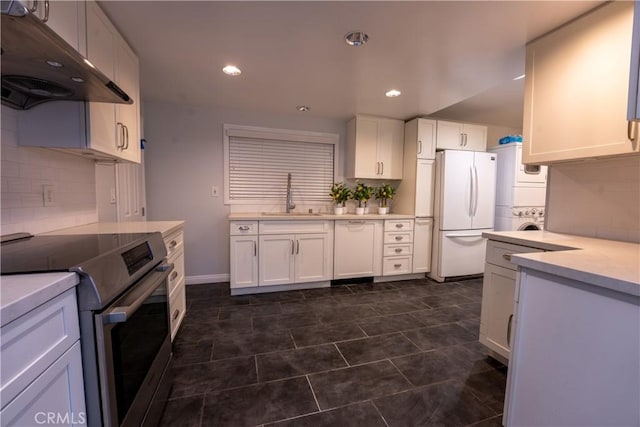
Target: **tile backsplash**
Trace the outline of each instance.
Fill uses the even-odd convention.
[[[87,160],[75,155],[43,149],[17,146],[17,118],[18,112],[3,106],[1,112],[1,184],[0,213],[1,225],[0,234],[7,234],[24,231],[34,234],[71,226],[97,222],[95,174],[95,166],[92,160]],[[44,206],[43,185],[50,185],[53,190],[53,201],[50,206]]]
[[[546,227],[549,231],[569,233],[583,236],[603,238],[640,243],[640,155],[607,159],[599,159],[555,165],[549,168],[549,174]]]

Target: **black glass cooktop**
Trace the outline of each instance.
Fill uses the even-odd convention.
[[[123,246],[143,238],[149,234],[137,233],[139,234],[105,234],[37,236],[2,243],[0,247],[0,262],[1,274],[11,274],[68,271],[73,267],[78,266],[92,259],[112,251],[116,251]]]

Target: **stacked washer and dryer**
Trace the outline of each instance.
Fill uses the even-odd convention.
[[[495,231],[543,230],[544,224],[547,170],[546,166],[522,164],[522,144],[515,142],[492,147],[486,151],[497,153],[496,201],[495,216]]]

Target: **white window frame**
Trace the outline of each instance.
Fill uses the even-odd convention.
[[[335,181],[336,174],[338,170],[339,160],[339,134],[298,130],[271,128],[230,124],[223,124],[224,168],[224,205],[253,205],[264,202],[264,199],[236,200],[230,198],[229,172],[229,147],[230,137],[239,137],[263,139],[270,139],[280,141],[302,142],[328,144],[334,145],[334,151],[333,180]],[[330,188],[327,188],[327,197],[330,190]],[[274,202],[271,198],[270,202]]]

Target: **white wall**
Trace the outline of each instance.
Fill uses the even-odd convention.
[[[188,283],[228,280],[229,266],[229,228],[228,221],[229,207],[223,204],[223,194],[216,198],[211,198],[211,187],[216,184],[222,192],[224,186],[223,175],[223,123],[335,133],[340,134],[340,147],[343,147],[347,121],[313,118],[300,113],[288,115],[241,111],[161,103],[145,103],[145,137],[147,141],[145,152],[146,181],[148,220],[185,220],[185,267]],[[339,147],[340,158],[344,158],[343,149]],[[341,167],[338,175],[343,175]]]
[[[94,162],[77,156],[44,149],[23,147],[17,146],[17,111],[3,106],[1,112],[1,215],[1,234],[20,232],[40,233],[66,227],[85,224],[97,221]],[[42,184],[53,184],[55,195],[55,206],[43,207]]]
[[[549,168],[545,228],[551,231],[640,243],[640,156],[634,156],[609,159],[599,159],[555,165]]]
[[[487,134],[487,148],[492,147],[499,145],[499,139],[505,136],[512,135],[522,135],[522,128],[512,128],[493,125],[488,125]]]

